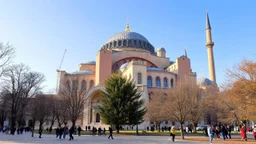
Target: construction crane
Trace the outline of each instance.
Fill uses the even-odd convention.
[[[57,68],[57,74],[58,72],[57,77],[57,81],[56,88],[56,92],[58,92],[59,87],[60,73],[61,71],[60,70],[65,56],[65,54],[67,50],[66,48],[63,54],[63,56],[60,63],[59,68],[58,70]]]
[[[57,69],[57,72],[59,72],[61,68],[65,55],[65,54],[67,50],[66,48],[63,55],[63,56],[61,60],[60,67],[59,65],[59,69]]]

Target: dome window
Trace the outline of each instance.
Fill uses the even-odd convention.
[[[117,45],[116,46],[117,42],[115,40],[114,43],[113,47],[116,47]]]
[[[128,40],[128,46],[131,47],[132,45],[132,41],[130,40]]]
[[[127,46],[126,43],[127,43],[125,39],[123,42],[123,46]]]
[[[141,47],[141,41],[138,41],[138,47]]]
[[[121,41],[119,39],[118,43],[118,47],[121,47]]]
[[[137,47],[137,41],[135,39],[133,44],[135,44],[132,46]]]

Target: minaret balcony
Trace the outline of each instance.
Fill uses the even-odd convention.
[[[214,46],[214,42],[207,42],[206,45],[206,47],[213,47]]]

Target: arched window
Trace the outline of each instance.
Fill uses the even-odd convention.
[[[82,80],[81,88],[81,92],[82,91],[86,90],[86,81],[84,80]]]
[[[94,81],[92,80],[90,80],[90,88],[94,86]]]
[[[164,88],[167,88],[168,86],[168,81],[166,77],[164,79]]]
[[[132,46],[137,47],[137,42],[138,41],[134,40],[134,45]]]
[[[142,78],[141,73],[138,73],[137,82],[138,84],[142,84]]]
[[[118,43],[118,47],[121,47],[121,41],[119,39]]]
[[[78,87],[78,81],[77,80],[73,80],[72,83],[72,87],[73,91],[77,91]]]
[[[152,78],[153,77],[149,76],[147,78],[147,83],[148,87],[152,87]]]
[[[116,47],[117,42],[115,40],[114,43],[113,47]]]
[[[132,46],[132,41],[130,40],[128,40],[128,45],[129,47]]]
[[[100,122],[100,114],[98,113],[96,113],[96,121],[97,123]]]
[[[126,42],[127,43],[125,39],[123,42],[123,46],[126,46]]]
[[[173,88],[173,79],[171,79],[170,84],[171,88]]]
[[[161,87],[161,82],[160,77],[156,77],[156,87]]]
[[[112,42],[110,42],[109,48],[112,48]]]
[[[141,47],[141,41],[138,41],[138,47]]]

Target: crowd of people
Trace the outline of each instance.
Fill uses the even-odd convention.
[[[207,126],[209,127],[205,128],[205,132],[206,136],[209,136],[210,142],[210,144],[212,144],[213,138],[220,139],[221,136],[222,140],[231,139],[231,127],[227,125],[225,126]],[[246,128],[246,125],[244,124],[243,123],[240,127],[240,131],[241,141],[247,141],[247,131],[250,129]],[[249,131],[252,132],[253,135],[255,140],[256,140],[256,125]]]

